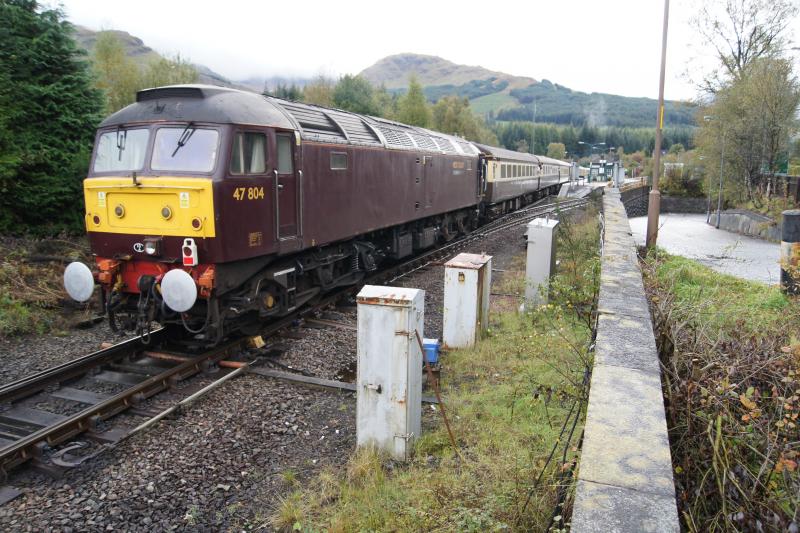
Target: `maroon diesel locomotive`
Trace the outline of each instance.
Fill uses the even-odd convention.
[[[487,219],[551,193],[569,177],[568,163],[471,143],[459,138],[382,119],[220,87],[186,85],[140,90],[135,103],[108,117],[99,127],[89,173],[84,183],[87,231],[96,262],[96,273],[78,262],[67,266],[64,284],[72,297],[82,302],[91,297],[96,282],[113,326],[142,331],[153,321],[168,325],[179,325],[210,343],[235,330],[249,331],[270,317],[282,316],[332,288],[356,283],[384,261],[401,259],[472,230]]]

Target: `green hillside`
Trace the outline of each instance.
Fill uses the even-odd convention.
[[[424,87],[425,96],[434,103],[444,96],[453,95],[468,98],[475,113],[500,121],[531,121],[534,117],[534,103],[536,110],[536,122],[593,126],[654,127],[657,113],[657,100],[648,98],[639,98],[597,93],[583,93],[546,80],[538,81],[532,78],[515,76],[478,67],[459,65],[438,57],[413,54],[400,54],[382,59],[360,73],[373,84],[386,86],[391,92],[403,93],[409,76],[415,74]],[[676,126],[694,125],[694,105],[671,101],[665,104],[665,124]]]

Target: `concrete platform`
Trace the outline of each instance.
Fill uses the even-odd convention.
[[[584,438],[571,529],[574,533],[594,532],[679,532],[679,525],[660,376],[660,366],[648,306],[630,227],[618,190],[608,188],[603,199],[605,227],[600,289],[598,327]]]

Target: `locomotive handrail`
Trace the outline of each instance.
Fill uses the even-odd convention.
[[[86,185],[85,189],[122,189],[126,188],[141,189],[147,188],[162,189],[183,189],[187,190],[200,191],[204,190],[204,187],[186,186],[152,185],[145,185],[140,183],[136,185],[132,184],[126,185]],[[106,177],[104,176],[94,176],[97,177]],[[139,176],[140,180],[143,176]]]

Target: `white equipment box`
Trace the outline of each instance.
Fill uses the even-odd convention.
[[[491,256],[463,253],[448,261],[445,265],[443,324],[443,345],[448,348],[463,348],[473,346],[481,334],[488,326],[489,298],[491,283]]]
[[[397,460],[407,460],[421,431],[421,388],[422,354],[416,335],[423,339],[424,290],[366,285],[357,296],[358,320],[357,351],[357,446],[370,445],[388,452]]]

